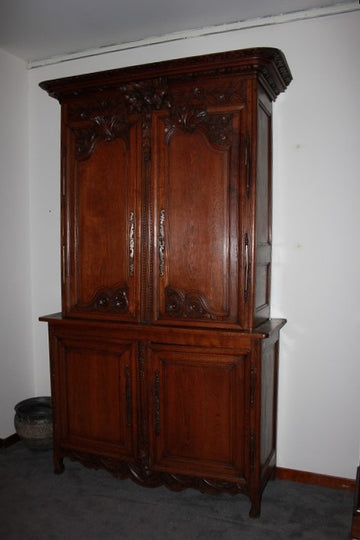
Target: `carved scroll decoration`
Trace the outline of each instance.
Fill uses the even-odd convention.
[[[153,110],[158,110],[171,107],[172,99],[169,93],[167,80],[164,76],[146,81],[141,81],[131,82],[123,85],[118,88],[125,100],[128,113],[141,113]]]
[[[121,93],[115,97],[109,97],[100,101],[90,101],[84,104],[78,104],[69,106],[67,119],[75,135],[76,141],[76,158],[80,161],[88,159],[92,154],[100,141],[112,141],[121,137],[129,146],[129,134],[131,123],[127,115],[149,113],[154,110],[171,110],[165,129],[168,143],[176,130],[180,128],[191,133],[201,126],[207,133],[211,141],[215,144],[228,147],[231,143],[231,114],[209,114],[204,103],[216,105],[229,104],[235,99],[235,103],[245,102],[243,84],[204,88],[197,85],[181,94],[172,95],[169,90],[166,76],[145,81],[132,82],[119,86],[116,90]],[[146,161],[150,159],[150,146],[145,135],[143,147]],[[146,128],[150,123],[146,121],[142,127]]]
[[[181,92],[175,90],[170,101],[169,111],[170,111],[169,117],[165,119],[165,124],[166,142],[169,143],[176,130],[181,129],[186,132],[192,133],[199,128],[203,129],[212,143],[224,147],[230,146],[232,142],[232,127],[233,113],[211,112],[210,108],[214,107],[234,105],[237,109],[246,104],[246,95],[243,81],[221,83],[217,81],[216,86],[205,86],[197,85],[186,89],[182,88]]]
[[[82,105],[71,106],[68,112],[68,119],[71,127],[75,135],[76,145],[76,158],[80,161],[86,160],[91,156],[99,142],[103,141],[110,142],[119,138],[123,139],[128,147],[129,145],[129,133],[131,125],[125,115],[125,110],[124,105],[121,101],[111,98],[100,101],[92,102]],[[84,125],[71,125],[76,122]]]
[[[212,143],[220,146],[227,147],[231,145],[232,139],[232,126],[233,114],[209,114],[205,108],[199,108],[195,106],[177,106],[171,111],[171,115],[165,119],[165,127],[166,141],[168,145],[176,130],[181,129],[186,132],[192,133],[199,127],[203,129]]]
[[[93,118],[94,125],[92,128],[74,129],[76,140],[76,156],[79,161],[83,161],[87,159],[91,156],[99,142],[104,141],[109,142],[122,137],[128,146],[129,132],[129,123],[125,121],[124,117],[113,116],[109,118],[103,117],[97,117]]]
[[[112,313],[110,312],[123,314],[127,313],[129,308],[129,302],[128,298],[129,290],[127,286],[123,286],[121,287],[116,287],[113,289],[107,287],[98,290],[90,301],[90,302],[83,304],[77,304],[76,309],[80,311],[94,311]]]
[[[144,468],[141,463],[135,462],[128,463],[117,459],[70,449],[63,449],[62,454],[72,460],[78,461],[88,468],[99,469],[105,469],[116,478],[120,479],[129,478],[139,484],[148,487],[156,487],[164,485],[170,490],[179,491],[189,488],[193,488],[205,493],[213,493],[226,492],[233,495],[238,493],[249,494],[248,485],[245,478],[240,476],[237,482],[224,481],[206,477],[198,477],[154,471],[147,467]],[[62,472],[63,468],[62,463],[58,466],[60,472]],[[62,461],[62,457],[58,455],[58,462]]]
[[[228,317],[228,313],[224,312],[217,312],[211,308],[205,297],[200,293],[196,291],[192,291],[186,292],[177,288],[167,287],[165,290],[165,310],[168,315],[174,318],[184,318],[193,319],[195,318],[217,320],[223,320]]]

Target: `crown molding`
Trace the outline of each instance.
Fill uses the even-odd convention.
[[[360,10],[360,3],[355,1],[347,3],[284,14],[274,16],[270,16],[259,18],[190,30],[161,35],[135,41],[81,51],[67,55],[51,57],[46,59],[31,61],[27,64],[28,69],[32,69],[60,63],[122,51],[131,50],[161,44],[208,36],[217,35],[249,29],[288,23],[297,21],[306,20],[348,13]]]

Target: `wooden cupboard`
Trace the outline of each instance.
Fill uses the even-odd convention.
[[[76,459],[88,466],[106,468],[117,477],[130,477],[146,486],[164,484],[175,490],[193,486],[203,491],[243,492],[251,498],[251,516],[258,516],[262,491],[275,466],[277,373],[279,332],[285,321],[270,319],[272,149],[272,103],[292,79],[284,55],[277,49],[264,48],[243,50],[120,69],[41,83],[41,87],[61,103],[61,191],[62,313],[43,317],[49,326],[51,379],[54,414],[54,460],[56,472],[62,471],[64,457]]]

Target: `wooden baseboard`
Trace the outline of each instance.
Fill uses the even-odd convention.
[[[336,477],[320,474],[284,468],[277,467],[275,473],[275,477],[279,479],[292,481],[320,486],[330,488],[339,489],[347,491],[354,491],[355,487],[355,480],[346,478]]]
[[[278,479],[287,480],[296,482],[309,484],[348,491],[355,491],[355,480],[346,478],[336,477],[326,475],[291,469],[276,467],[275,472],[275,477]],[[20,440],[19,436],[16,433],[4,439],[0,439],[0,449],[7,448],[15,444]]]
[[[351,539],[354,540],[359,540],[360,538],[360,514],[354,514],[352,520]]]
[[[19,437],[16,433],[4,439],[0,439],[0,449],[8,448],[9,447],[16,443],[21,439]]]
[[[353,540],[360,539],[360,464],[357,470],[357,474],[355,487],[354,498],[353,514],[352,521],[351,537]]]

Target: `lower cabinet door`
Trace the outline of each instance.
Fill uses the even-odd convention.
[[[52,387],[56,421],[55,428],[55,446],[117,458],[133,457],[136,428],[134,424],[136,391],[135,360],[135,346],[127,341],[123,343],[98,340],[93,340],[87,336],[77,338],[55,337],[56,344],[52,356]]]
[[[246,464],[246,423],[247,411],[245,386],[246,368],[248,356],[246,352],[237,354],[232,350],[221,350],[171,345],[151,344],[150,351],[151,381],[149,391],[152,412],[150,419],[151,469],[173,473],[238,482],[244,477]]]

